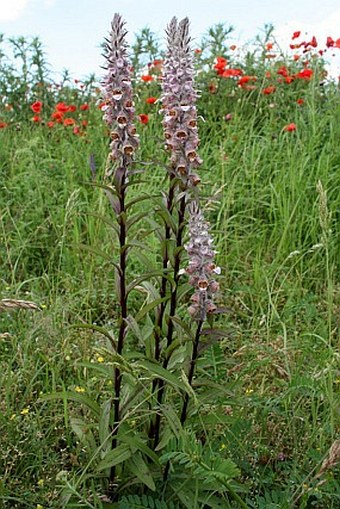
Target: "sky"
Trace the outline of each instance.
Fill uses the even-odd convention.
[[[80,79],[93,73],[100,77],[103,73],[100,67],[103,63],[100,45],[110,28],[110,23],[114,13],[119,12],[127,22],[128,37],[129,43],[133,42],[135,33],[147,26],[163,40],[165,27],[173,16],[180,18],[188,16],[191,23],[191,34],[198,42],[210,26],[224,21],[227,25],[233,25],[235,29],[229,44],[247,43],[263,30],[265,24],[272,23],[275,28],[276,37],[282,47],[288,47],[291,35],[294,31],[301,30],[304,37],[305,31],[311,38],[314,34],[324,46],[326,37],[330,36],[337,40],[340,36],[340,0],[164,0],[0,0],[0,31],[5,37],[18,36],[38,36],[42,42],[49,62],[57,75],[64,69],[69,69],[73,77]],[[340,50],[336,50],[337,56],[331,60],[331,74],[337,77],[340,73]]]

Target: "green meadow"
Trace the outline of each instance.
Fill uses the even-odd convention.
[[[118,461],[119,500],[111,504],[105,495],[107,467],[98,436],[103,432],[103,405],[112,398],[112,361],[107,344],[107,335],[116,336],[118,308],[115,284],[115,265],[120,254],[113,225],[115,218],[103,187],[109,147],[108,131],[102,117],[100,92],[94,79],[76,83],[67,76],[57,87],[50,79],[42,56],[30,69],[2,64],[0,119],[0,509],[119,508],[172,508],[335,509],[340,507],[339,467],[340,319],[340,108],[338,84],[325,77],[323,59],[302,54],[299,60],[270,48],[276,58],[267,58],[270,38],[257,41],[257,48],[243,55],[221,43],[221,27],[194,53],[198,99],[199,154],[204,163],[199,167],[201,204],[215,242],[217,263],[221,268],[217,301],[224,312],[214,318],[214,326],[224,333],[204,341],[190,394],[190,414],[182,428],[177,417],[182,403],[181,388],[171,378],[161,415],[167,430],[157,451],[146,449],[145,424],[148,414],[148,400],[132,402],[126,418],[127,436],[139,437],[142,461],[124,470],[124,459]],[[163,57],[153,46],[142,45],[144,33],[133,51],[136,122],[140,140],[136,164],[142,177],[127,190],[141,219],[129,231],[134,244],[127,266],[129,281],[162,264],[156,226],[162,224],[157,200],[167,189],[167,158],[162,131],[160,62],[144,68],[142,63]],[[126,351],[126,371],[148,384],[154,377],[149,371],[138,371],[149,351],[137,334],[129,335]],[[150,295],[161,282],[155,272],[149,286],[141,282],[128,298],[132,317],[150,304]],[[180,377],[185,361],[179,348],[168,368],[172,378]],[[177,315],[187,324],[190,290],[185,285]],[[150,339],[154,307],[141,317],[142,336]],[[226,69],[242,69],[243,78],[222,76]],[[29,61],[41,48],[21,45]],[[165,484],[160,473],[168,461],[172,466]],[[21,301],[33,302],[37,309],[25,308]],[[225,57],[228,62],[218,65],[215,57]],[[76,106],[63,112],[60,104]],[[297,77],[306,68],[313,72]],[[138,352],[137,362],[130,352]]]

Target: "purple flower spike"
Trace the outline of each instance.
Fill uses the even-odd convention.
[[[196,107],[197,93],[194,88],[194,73],[192,52],[190,47],[189,22],[187,17],[178,23],[177,19],[173,18],[167,28],[168,52],[164,65],[164,71],[162,83],[162,112],[164,116],[163,124],[166,141],[166,147],[171,153],[171,173],[181,178],[186,185],[196,186],[200,181],[199,177],[191,171],[198,167],[202,162],[196,151],[199,144],[197,128],[197,112]]]
[[[111,31],[105,45],[105,53],[107,74],[104,79],[102,85],[103,99],[105,103],[103,108],[104,112],[104,119],[111,131],[110,158],[118,166],[126,167],[133,159],[135,151],[139,144],[139,140],[134,123],[135,113],[132,91],[130,64],[127,57],[127,44],[125,40],[127,32],[124,27],[125,23],[119,14],[115,14],[111,26]],[[106,172],[106,177],[110,177],[113,172],[113,168],[109,167]]]
[[[195,292],[191,298],[192,303],[189,308],[190,315],[195,319],[203,321],[206,319],[206,315],[214,312],[216,307],[213,301],[214,295],[219,290],[219,285],[213,276],[221,273],[220,267],[215,266],[214,260],[216,252],[213,247],[213,240],[209,232],[209,224],[204,218],[203,214],[196,203],[192,202],[189,207],[189,242],[184,246],[189,256],[189,264],[186,271],[189,276],[189,283],[195,288]]]

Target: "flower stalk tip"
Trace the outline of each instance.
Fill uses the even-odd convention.
[[[109,127],[111,140],[110,145],[110,159],[113,165],[127,167],[133,160],[135,151],[139,145],[139,139],[134,122],[135,116],[135,109],[134,107],[130,65],[127,55],[127,49],[125,23],[119,14],[115,14],[111,26],[111,30],[105,44],[105,53],[107,73],[102,83],[104,120]],[[110,177],[113,173],[113,168],[109,167],[106,172],[106,177]]]

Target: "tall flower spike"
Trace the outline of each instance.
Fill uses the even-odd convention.
[[[214,264],[214,258],[216,253],[213,247],[213,240],[209,232],[209,224],[204,218],[203,214],[196,203],[192,202],[189,207],[189,242],[184,246],[189,256],[189,264],[186,271],[189,276],[189,283],[195,288],[195,292],[191,298],[192,303],[189,308],[189,312],[193,318],[202,321],[206,320],[206,315],[214,312],[216,307],[213,301],[214,295],[219,290],[219,285],[214,278],[214,274],[220,274],[221,270]]]
[[[109,177],[113,174],[114,166],[126,167],[132,162],[135,151],[139,144],[139,140],[134,123],[135,112],[132,91],[130,64],[127,57],[127,44],[125,40],[127,32],[124,27],[125,23],[119,14],[115,14],[111,26],[111,31],[105,43],[105,56],[107,64],[107,73],[103,80],[102,87],[103,97],[105,104],[102,108],[104,111],[104,120],[109,127],[111,137],[110,150],[111,148],[110,158],[113,164],[108,166],[105,177]]]
[[[201,179],[191,171],[198,167],[202,162],[197,153],[199,142],[197,130],[197,112],[196,107],[197,93],[194,88],[194,73],[192,52],[190,47],[189,22],[187,17],[178,23],[176,18],[173,18],[167,28],[168,52],[164,67],[162,86],[162,112],[164,116],[163,125],[166,142],[166,148],[171,152],[171,162],[170,173],[182,179],[186,186],[197,185]]]

